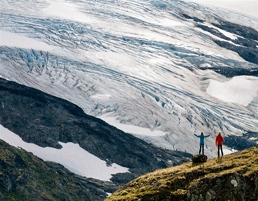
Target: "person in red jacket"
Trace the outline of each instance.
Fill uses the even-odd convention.
[[[222,146],[224,139],[221,135],[221,132],[218,132],[218,135],[216,137],[216,144],[218,148],[218,159],[220,156],[220,150],[223,157],[223,154]]]

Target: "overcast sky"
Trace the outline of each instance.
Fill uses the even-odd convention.
[[[232,10],[250,15],[254,17],[258,18],[258,0],[184,0],[187,1],[191,1],[203,4],[210,5],[214,5],[218,7],[220,7],[227,8]]]

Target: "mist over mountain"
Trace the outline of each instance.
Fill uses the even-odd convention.
[[[27,143],[34,143],[39,146],[61,149],[61,143],[75,143],[101,160],[116,163],[128,168],[139,168],[130,172],[131,176],[117,176],[117,186],[142,173],[168,165],[170,160],[174,163],[182,163],[176,159],[185,154],[185,161],[190,155],[198,152],[199,139],[193,134],[203,132],[211,135],[206,141],[205,153],[210,157],[216,157],[215,134],[220,130],[225,138],[224,148],[227,153],[257,145],[258,139],[258,29],[257,18],[219,8],[206,7],[195,3],[177,0],[133,0],[129,1],[75,0],[1,0],[0,7],[0,76],[5,80],[1,80],[1,124],[19,136]],[[126,161],[133,148],[137,156]],[[87,133],[88,125],[94,126],[92,132]],[[148,160],[154,156],[157,151],[161,157],[154,157],[152,162]],[[128,152],[118,153],[124,146]],[[100,129],[105,139],[97,135]],[[82,117],[92,119],[81,121]],[[175,153],[175,158],[169,155]],[[114,152],[109,150],[113,146]],[[148,152],[144,147],[149,147]],[[46,95],[48,100],[44,102]],[[25,118],[20,118],[18,114]]]

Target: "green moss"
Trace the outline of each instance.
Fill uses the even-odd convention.
[[[172,195],[176,196],[183,195],[184,195],[188,192],[184,189],[178,189],[175,191],[171,192]]]

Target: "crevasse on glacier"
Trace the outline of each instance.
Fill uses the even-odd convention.
[[[123,130],[149,142],[162,147],[194,153],[196,149],[192,143],[198,143],[192,133],[204,131],[206,133],[214,134],[221,130],[225,136],[233,135],[240,136],[247,132],[257,132],[258,120],[257,71],[258,67],[255,61],[257,54],[258,26],[255,19],[236,13],[231,13],[224,10],[215,10],[192,3],[181,1],[86,1],[79,0],[69,1],[50,1],[46,0],[28,1],[16,1],[11,3],[7,0],[1,1],[0,30],[1,37],[0,44],[0,73],[2,77],[36,88],[48,93],[68,100],[80,106],[88,114],[101,118]],[[215,155],[214,139],[207,139],[208,155]]]

